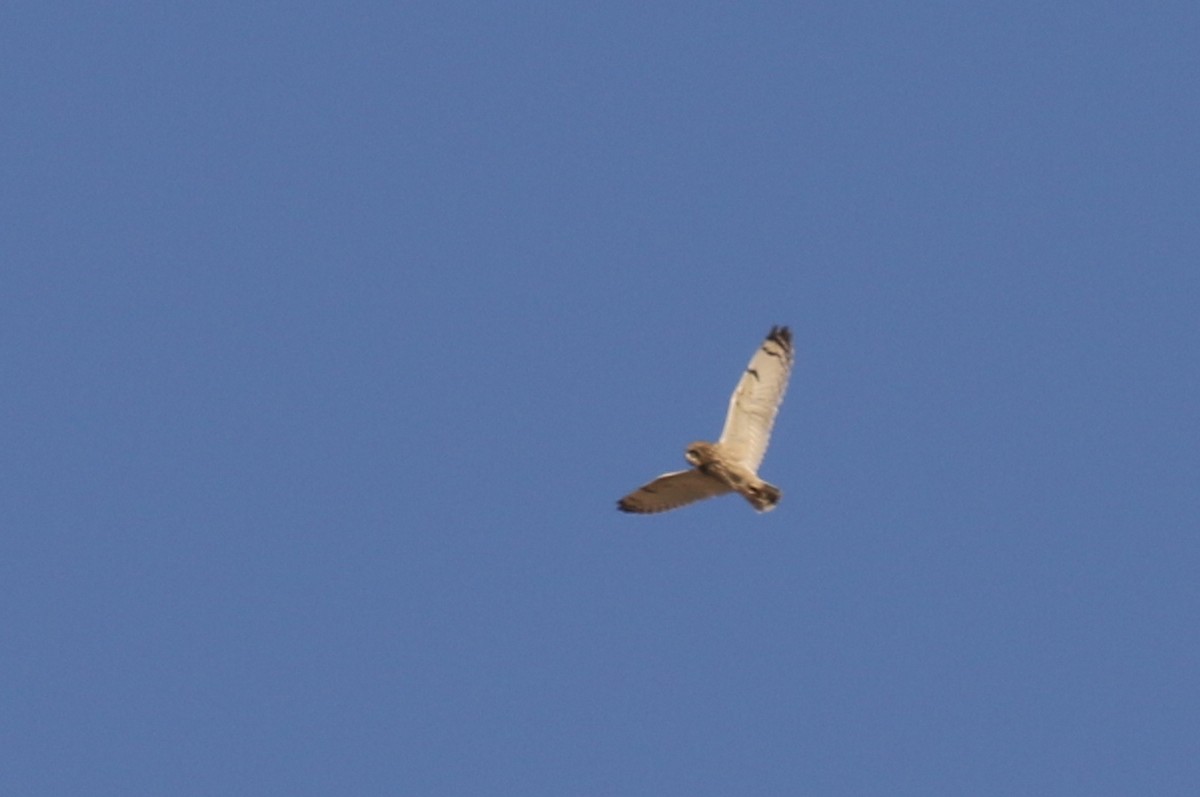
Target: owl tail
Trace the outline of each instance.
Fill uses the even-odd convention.
[[[780,489],[764,481],[760,482],[747,488],[742,494],[751,505],[759,512],[769,511],[775,508],[781,497]]]

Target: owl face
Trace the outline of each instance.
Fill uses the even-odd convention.
[[[696,467],[700,467],[712,460],[712,444],[701,441],[690,443],[685,452],[685,458],[688,463]]]

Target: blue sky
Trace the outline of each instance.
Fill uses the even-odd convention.
[[[1196,411],[1200,382],[1200,12],[1195,4],[1033,3],[434,3],[18,4],[0,13],[3,166],[0,622],[3,628],[0,792],[17,795],[831,795],[1196,794],[1200,784],[1200,434]],[[777,511],[760,516],[732,497],[649,518],[617,513],[614,500],[656,474],[681,467],[685,443],[717,436],[737,374],[773,323],[792,326],[798,363],[762,473],[785,492]]]

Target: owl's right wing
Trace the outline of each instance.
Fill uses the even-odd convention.
[[[617,503],[620,511],[636,513],[655,513],[674,509],[701,500],[729,493],[731,489],[722,482],[695,469],[664,474],[626,496]]]
[[[789,328],[776,326],[771,329],[765,341],[755,353],[732,395],[724,427],[719,442],[725,456],[756,472],[766,452],[773,425],[786,390],[794,359],[792,337]]]

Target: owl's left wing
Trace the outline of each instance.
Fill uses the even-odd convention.
[[[618,501],[618,508],[624,512],[643,513],[654,513],[670,510],[697,501],[729,493],[731,489],[722,482],[695,469],[664,474],[626,496]]]
[[[794,359],[791,331],[785,326],[775,326],[753,356],[732,395],[724,427],[719,442],[724,454],[756,472],[766,452],[774,422],[787,387]]]

